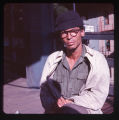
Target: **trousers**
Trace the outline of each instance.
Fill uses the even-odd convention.
[[[70,103],[66,104],[60,108],[59,108],[54,112],[57,114],[88,114],[88,112],[86,108],[85,107],[76,105],[76,104],[75,104]]]

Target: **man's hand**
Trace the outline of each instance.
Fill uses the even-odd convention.
[[[69,103],[73,103],[71,100],[65,99],[62,97],[60,97],[57,102],[58,107],[62,107],[63,105]]]

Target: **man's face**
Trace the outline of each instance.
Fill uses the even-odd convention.
[[[82,36],[84,36],[84,30],[82,30],[78,27],[73,27],[75,28],[71,28],[61,32],[61,38],[63,42],[65,47],[70,50],[76,49],[82,42]]]

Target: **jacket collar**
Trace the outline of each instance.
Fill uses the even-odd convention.
[[[86,49],[86,55],[87,53],[91,56],[95,55],[94,54],[93,49],[92,49],[89,47],[85,45],[84,45]]]
[[[54,64],[58,63],[62,58],[63,52],[62,50],[58,52],[56,58],[55,62],[54,63]]]

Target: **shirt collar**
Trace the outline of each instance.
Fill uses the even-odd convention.
[[[80,58],[78,58],[78,59],[73,68],[74,68],[79,64],[84,61],[85,53],[86,53],[86,49],[84,45],[82,45],[82,52]],[[65,51],[62,56],[62,61],[61,61],[64,66],[69,69],[69,67],[68,63],[66,59],[66,56]]]

